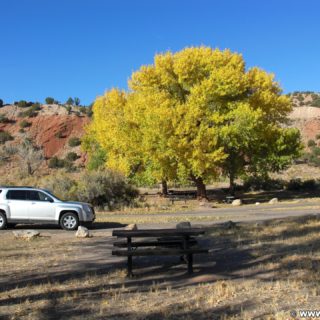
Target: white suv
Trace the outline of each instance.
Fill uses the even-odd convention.
[[[13,226],[18,223],[40,223],[57,224],[66,230],[74,230],[78,228],[79,224],[91,224],[95,219],[95,214],[94,209],[90,204],[79,202],[66,202],[59,199],[47,190],[28,187],[0,187],[0,229],[4,229],[8,226]]]

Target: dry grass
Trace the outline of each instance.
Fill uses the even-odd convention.
[[[50,235],[31,241],[14,240],[10,231],[1,234],[0,269],[0,319],[179,319],[272,319],[279,320],[290,319],[288,310],[307,309],[315,309],[319,307],[320,255],[320,220],[314,217],[307,218],[279,220],[256,224],[242,224],[232,229],[224,229],[218,226],[210,228],[204,241],[214,252],[208,256],[197,257],[194,277],[189,278],[183,275],[185,267],[176,265],[176,259],[165,261],[165,267],[159,267],[159,261],[140,259],[136,265],[137,277],[132,280],[126,279],[123,260],[110,257],[112,239],[109,234],[96,233],[93,238],[81,240],[74,238],[73,234],[55,231]]]

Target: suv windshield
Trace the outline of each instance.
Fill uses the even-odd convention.
[[[65,201],[59,198],[51,192],[49,190],[45,190],[45,192],[52,196],[54,198],[60,201]]]

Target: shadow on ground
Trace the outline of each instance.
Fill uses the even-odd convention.
[[[253,204],[257,202],[262,202],[260,203],[267,202],[273,198],[277,198],[283,201],[304,199],[309,198],[311,199],[320,197],[320,192],[318,191],[307,190],[303,191],[276,190],[274,191],[262,191],[258,193],[253,194],[248,192],[237,191],[235,195],[236,198],[241,198],[245,204]],[[214,200],[216,201],[223,202],[228,194],[228,189],[217,189],[215,190],[209,190],[209,196],[210,200]]]
[[[13,227],[8,227],[8,230],[13,230],[17,229],[18,230],[32,229],[47,230],[61,230],[61,227],[57,225],[53,224],[18,224]],[[122,228],[127,226],[127,224],[124,224],[116,222],[94,222],[92,225],[88,226],[88,229],[92,230],[107,229]],[[62,230],[64,232],[68,232],[63,230]]]
[[[320,262],[311,256],[320,251],[320,240],[310,239],[306,237],[312,233],[319,233],[320,227],[309,223],[318,218],[312,217],[303,217],[268,221],[261,225],[249,224],[242,224],[230,229],[223,229],[221,225],[214,225],[208,229],[208,234],[200,240],[201,244],[211,249],[211,253],[207,255],[200,255],[195,257],[195,272],[193,276],[186,275],[186,266],[179,261],[178,257],[140,257],[134,259],[134,270],[135,276],[132,280],[119,277],[118,282],[110,283],[101,282],[79,288],[67,286],[62,289],[49,290],[45,293],[30,292],[27,296],[18,296],[12,297],[5,293],[10,290],[26,288],[50,282],[62,284],[71,281],[83,281],[89,277],[100,277],[114,271],[126,269],[126,260],[119,258],[112,260],[105,259],[106,253],[112,249],[112,237],[108,240],[100,238],[86,244],[86,250],[94,253],[97,258],[89,261],[75,261],[74,268],[58,271],[48,268],[46,272],[40,273],[36,270],[28,276],[21,274],[0,283],[0,307],[23,303],[26,299],[31,303],[48,299],[49,303],[39,309],[39,319],[66,319],[72,316],[87,319],[91,318],[94,307],[88,307],[87,298],[93,306],[105,296],[109,290],[125,287],[132,292],[148,292],[151,286],[157,283],[159,290],[165,290],[169,284],[172,289],[183,288],[197,285],[201,283],[212,283],[218,280],[247,279],[259,279],[259,281],[274,281],[278,279],[283,279],[283,272],[293,272],[304,267],[304,257],[299,257],[299,253],[310,256],[311,261],[310,266],[305,267],[310,274],[319,272]],[[203,313],[196,311],[192,314],[192,319],[219,319],[226,315],[238,317],[244,307],[254,307],[254,301],[245,301],[241,303],[207,310]],[[259,236],[259,230],[278,225],[290,222],[287,228],[279,232],[273,232]],[[126,319],[139,318],[139,313],[132,314],[120,311],[112,319]],[[178,306],[174,306],[178,311],[167,319],[187,318],[188,314]],[[59,300],[67,296],[75,296],[75,301],[71,304],[61,304]],[[163,319],[163,315],[152,312],[142,319]],[[296,261],[282,262],[294,254],[298,255]],[[252,238],[247,230],[256,229],[258,236]],[[98,228],[112,228],[109,223],[98,224]],[[108,315],[97,315],[93,319],[108,319]],[[270,263],[278,264],[271,270],[264,267]],[[0,314],[5,319],[9,319],[10,314]],[[294,223],[305,225],[298,229]],[[294,239],[300,239],[299,243]],[[260,246],[256,245],[259,240]],[[286,241],[291,239],[295,241]]]

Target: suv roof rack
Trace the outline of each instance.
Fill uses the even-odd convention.
[[[0,188],[8,188],[12,189],[17,188],[29,188],[33,189],[36,187],[26,186],[0,186]]]

